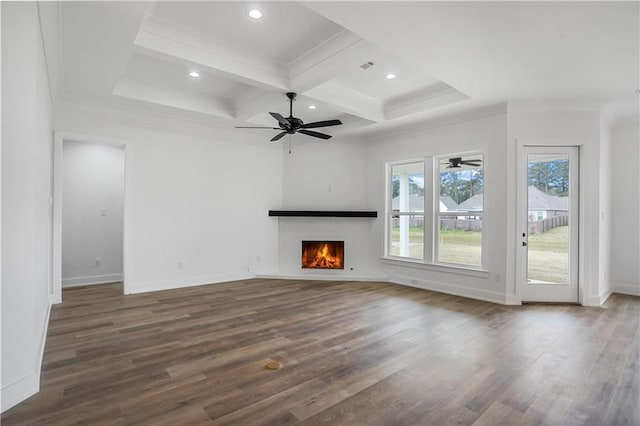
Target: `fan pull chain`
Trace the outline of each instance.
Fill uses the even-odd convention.
[[[289,154],[293,153],[292,152],[291,145],[291,134],[289,134]]]

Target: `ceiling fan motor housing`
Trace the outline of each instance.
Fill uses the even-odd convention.
[[[300,119],[295,117],[289,117],[287,118],[293,128],[296,129],[300,128],[304,123],[303,120]]]
[[[277,130],[281,130],[283,131],[271,139],[271,141],[275,141],[279,140],[285,135],[298,133],[322,139],[328,139],[333,136],[308,129],[340,125],[343,123],[339,120],[331,120],[319,121],[305,124],[301,119],[293,116],[293,102],[297,95],[295,92],[287,92],[286,95],[290,102],[290,112],[289,117],[284,118],[281,114],[273,112],[268,112],[272,117],[278,121],[278,127],[265,127]],[[264,127],[245,127],[241,126],[237,128],[266,128]]]

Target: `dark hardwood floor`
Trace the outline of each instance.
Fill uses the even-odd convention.
[[[266,280],[252,280],[137,295],[123,296],[121,285],[106,285],[64,290],[64,303],[52,309],[44,359],[41,392],[1,415],[2,424],[162,424],[171,425],[208,423],[242,425],[264,424],[423,425],[469,424],[480,425],[558,424],[575,425],[640,425],[640,298],[613,294],[604,308],[539,305],[508,307],[395,285],[380,283]],[[270,360],[283,362],[283,368],[274,372],[263,368]]]

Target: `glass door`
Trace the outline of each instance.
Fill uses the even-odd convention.
[[[524,146],[520,157],[519,178],[519,244],[519,263],[520,291],[523,301],[540,302],[578,302],[578,147],[552,147]]]

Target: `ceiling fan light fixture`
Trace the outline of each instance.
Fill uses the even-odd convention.
[[[391,80],[395,79],[397,77],[396,74],[392,73],[388,73],[386,76],[386,79]]]
[[[262,18],[263,16],[263,15],[262,11],[256,8],[249,10],[248,15],[251,18],[255,20],[258,20]]]

